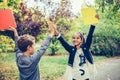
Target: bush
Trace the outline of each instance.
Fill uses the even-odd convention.
[[[117,44],[117,41],[112,39],[113,38],[106,38],[109,36],[105,36],[101,35],[101,36],[98,34],[97,33],[94,37],[93,42],[92,51],[94,51],[93,54],[98,55],[104,55],[110,57],[108,56],[113,56],[120,55],[119,52],[119,48],[120,50],[119,44]]]
[[[91,46],[93,54],[98,55],[104,55],[110,57],[111,56],[115,56],[120,55],[120,34],[119,36],[120,32],[120,28],[116,25],[108,23],[109,24],[105,23],[103,24],[106,24],[102,26],[102,27],[99,25],[96,27],[101,27],[101,30],[100,28],[99,28],[98,32],[94,34],[92,48]],[[108,20],[107,22],[109,22]]]
[[[0,36],[0,53],[5,52],[5,53],[9,51],[10,53],[12,51],[13,53],[15,45],[13,40],[9,37],[1,35]]]
[[[28,9],[26,5],[24,3],[20,3],[20,6],[18,12],[14,12],[14,15],[17,26],[17,30],[19,35],[28,34],[32,35],[32,36],[36,37],[41,33],[45,31],[41,29],[47,28],[46,27],[46,22],[43,16],[44,16],[41,12],[34,9]]]

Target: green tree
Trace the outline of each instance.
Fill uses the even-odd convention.
[[[70,1],[66,0],[62,0],[61,2],[61,6],[57,9],[56,10],[55,12],[51,13],[50,20],[53,21],[54,21],[55,25],[56,23],[57,29],[60,33],[61,32],[64,37],[67,38],[68,35],[66,33],[70,31],[71,24],[70,23],[70,19],[72,15],[72,12],[70,11],[71,5],[70,6]],[[59,50],[57,45],[59,44],[58,40],[55,38],[53,38],[52,41],[52,46],[51,44],[50,48],[52,52],[51,55],[55,55],[55,53]]]
[[[120,54],[120,34],[119,36],[120,32],[120,26],[119,28],[120,22],[119,23],[120,19],[120,4],[119,0],[103,0],[101,1],[97,0],[96,3],[97,1],[97,5],[99,5],[99,6],[98,10],[97,10],[100,15],[100,20],[98,25],[97,26],[98,29],[97,30],[94,36],[93,40],[93,44],[92,51],[95,51],[92,53],[96,54],[101,55],[111,56],[120,55],[119,52]]]
[[[25,34],[29,34],[34,36],[37,37],[41,32],[42,34],[42,29],[45,25],[46,23],[43,18],[43,21],[42,18],[43,17],[42,13],[34,9],[27,9],[26,5],[23,3],[21,3],[19,8],[20,12],[18,13],[16,13],[14,14],[17,25],[18,34],[21,35]]]
[[[0,2],[3,2],[3,0],[0,0]]]

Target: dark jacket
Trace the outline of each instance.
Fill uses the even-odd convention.
[[[95,27],[96,26],[91,25],[90,28],[86,41],[81,47],[85,56],[90,63],[93,64],[93,59],[91,54],[89,50],[92,42],[92,38]],[[67,43],[62,37],[61,35],[58,39],[64,48],[70,53],[69,56],[68,65],[73,66],[74,58],[77,50],[75,46],[72,46]]]

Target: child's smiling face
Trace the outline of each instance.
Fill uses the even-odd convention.
[[[72,38],[72,41],[73,45],[78,46],[80,46],[82,43],[83,42],[81,38],[79,33],[75,33]]]

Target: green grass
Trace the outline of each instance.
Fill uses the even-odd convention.
[[[14,80],[18,80],[18,76],[19,78],[18,73],[17,66],[15,60],[15,54],[12,54],[0,53],[0,80]],[[4,79],[2,79],[2,78],[3,78]]]
[[[108,57],[102,56],[93,56],[94,62],[96,62],[107,58]]]
[[[56,55],[63,55],[67,54],[67,52],[63,47],[61,44],[56,45],[58,46],[58,52],[57,50]],[[39,41],[37,44],[36,42],[35,49],[36,51],[40,49],[40,47],[41,43]],[[46,55],[51,54],[51,50],[49,46],[47,50],[46,49],[46,54],[44,55],[48,54]]]
[[[58,77],[62,76],[64,73],[66,69],[68,58],[68,56],[67,55],[63,55],[61,56],[43,56],[40,61],[39,64],[40,72],[41,80],[53,80],[57,78]],[[2,76],[3,74],[5,78],[4,80],[18,80],[19,74],[18,76],[18,71],[15,60],[15,54],[8,54],[2,53],[4,54],[0,54],[0,75],[2,72]],[[96,61],[101,60],[106,58],[107,57],[94,56],[94,60]]]
[[[68,57],[66,56],[44,56],[41,60],[40,64],[38,65],[40,65],[41,77],[42,80],[52,80],[64,74],[66,66],[68,59]]]

